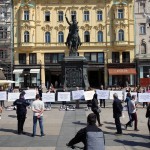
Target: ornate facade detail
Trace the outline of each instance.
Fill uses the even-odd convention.
[[[87,5],[83,7],[80,8],[83,10],[89,10],[93,7],[91,7]]]
[[[121,22],[114,25],[113,28],[116,30],[120,29],[124,29],[128,27],[128,24],[124,24],[124,22],[122,20]]]
[[[84,24],[86,25],[79,27],[83,30],[88,31],[92,29],[92,28],[93,27],[88,24]]]
[[[102,30],[100,31],[104,30],[105,26],[101,25],[103,24],[99,24],[96,26],[94,26],[94,29],[97,30]]]
[[[55,7],[55,10],[58,10],[56,11],[61,10],[65,10],[66,8],[67,7],[58,6],[60,7]]]
[[[52,9],[52,7],[51,7],[45,6],[47,7],[42,7],[41,10],[44,11],[48,11]]]
[[[20,27],[24,30],[30,30],[31,28],[32,27],[28,24],[26,23],[24,24]]]
[[[52,27],[49,25],[45,25],[45,26],[40,28],[44,31],[51,31],[53,27]]]
[[[76,10],[80,7],[78,7],[73,5],[72,7],[68,7],[67,10],[72,10],[70,11]]]
[[[63,26],[61,23],[60,25],[55,27],[56,30],[58,31],[62,31],[66,29],[66,26]]]

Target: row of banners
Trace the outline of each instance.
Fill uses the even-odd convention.
[[[63,101],[80,100],[92,100],[95,92],[93,89],[93,91],[89,91],[79,90],[78,91],[66,92],[58,92],[57,95],[57,101]],[[116,93],[118,94],[118,98],[121,100],[125,100],[127,92],[119,91],[100,90],[96,90],[97,96],[98,94],[98,99],[113,99],[113,94]],[[19,98],[20,93],[8,93],[7,95],[6,91],[1,91],[0,94],[0,100],[3,100],[14,101]],[[135,95],[137,101],[138,100],[140,102],[150,102],[150,93],[138,93],[138,95],[137,96],[137,92],[131,92],[131,95]],[[55,95],[57,94],[53,93],[42,93],[42,101],[47,102],[55,102],[56,100]],[[36,90],[25,90],[26,94],[25,95],[25,99],[35,99],[36,94]]]

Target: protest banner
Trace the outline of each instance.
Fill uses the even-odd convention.
[[[7,95],[6,91],[0,91],[0,100],[7,100]]]
[[[70,101],[70,92],[58,92],[58,101]]]
[[[25,90],[26,95],[25,93],[25,99],[35,99],[36,94],[36,90],[32,89],[30,90]]]
[[[42,93],[42,101],[45,102],[55,102],[55,93]]]
[[[84,99],[84,90],[75,90],[77,91],[72,91],[72,100],[77,100]]]
[[[150,102],[150,93],[138,93],[138,101],[141,102]]]
[[[92,100],[95,93],[95,91],[86,91],[85,90],[84,95],[86,102],[88,100]]]
[[[131,96],[134,95],[135,95],[135,99],[137,102],[137,92],[130,92]],[[128,92],[124,92],[124,100],[125,100]]]
[[[99,100],[100,99],[109,99],[109,90],[96,90],[96,92]]]
[[[20,93],[8,93],[8,101],[11,101],[9,102],[14,101],[18,99],[19,99],[19,97]]]
[[[122,100],[123,100],[123,95],[122,91],[110,91],[110,95],[109,99],[113,99],[112,100],[114,99],[113,96],[114,93],[117,93],[119,99]]]

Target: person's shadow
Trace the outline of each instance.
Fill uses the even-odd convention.
[[[72,122],[73,124],[84,125],[84,126],[88,124],[87,123],[83,123],[79,121],[75,121],[77,122]]]

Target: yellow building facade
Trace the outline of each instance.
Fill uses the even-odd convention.
[[[13,0],[14,6],[14,77],[16,81],[15,87],[32,87],[41,85],[44,86],[49,87],[51,83],[57,86],[61,84],[61,61],[64,57],[69,55],[69,51],[65,43],[69,32],[68,28],[69,26],[65,18],[65,13],[70,23],[72,20],[72,16],[75,15],[78,22],[79,30],[79,34],[82,44],[79,48],[78,51],[79,56],[83,56],[87,58],[88,64],[88,68],[89,82],[92,87],[99,87],[102,83],[106,86],[112,86],[116,85],[123,86],[128,83],[135,85],[135,75],[136,73],[134,59],[134,17],[133,13],[134,7],[134,1],[132,0],[125,1],[117,0],[19,0]]]

